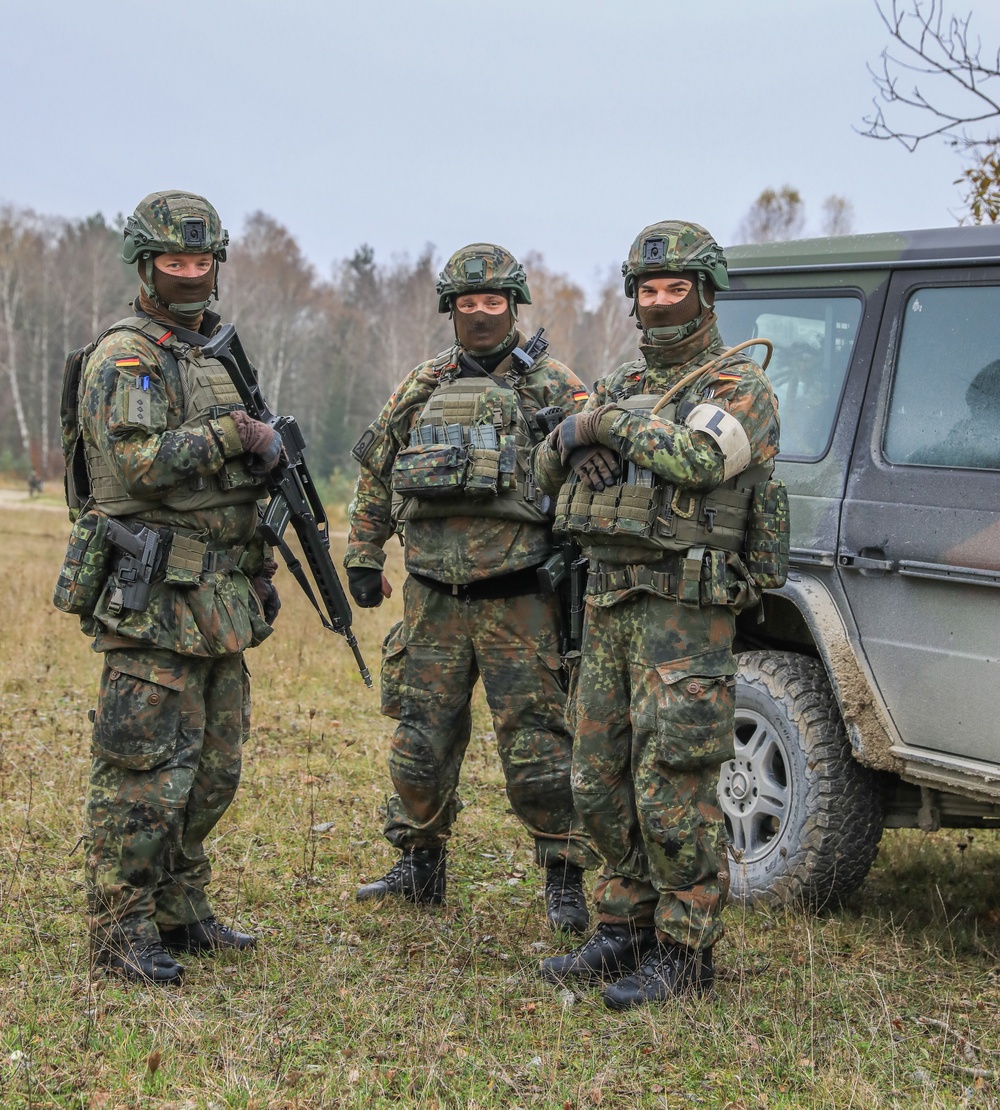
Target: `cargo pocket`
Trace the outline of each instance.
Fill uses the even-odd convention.
[[[177,676],[164,668],[129,659],[126,653],[109,652],[106,657],[94,723],[92,746],[93,755],[115,765],[132,770],[148,770],[163,762],[175,748],[180,729],[182,693],[187,676]]]
[[[400,692],[403,681],[405,662],[405,642],[403,638],[403,622],[399,621],[391,627],[383,642],[380,675],[380,683],[381,713],[392,719],[399,720],[401,715],[401,696]]]
[[[654,666],[660,681],[656,692],[655,707],[656,752],[659,761],[674,770],[694,770],[713,764],[720,764],[734,753],[734,735],[735,679],[733,675],[735,663],[731,653],[712,652],[659,664]]]

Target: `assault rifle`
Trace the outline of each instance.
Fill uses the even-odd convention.
[[[282,459],[264,478],[271,498],[260,522],[266,540],[280,549],[289,569],[319,614],[324,627],[345,637],[367,686],[372,687],[372,679],[351,628],[353,615],[330,555],[330,541],[327,516],[304,459],[305,442],[297,422],[293,416],[276,416],[269,408],[260,391],[256,370],[247,357],[233,325],[227,323],[201,348],[204,354],[221,362],[229,374],[249,415],[271,427],[280,434],[285,449]],[[326,612],[321,609],[302,565],[282,538],[289,523],[299,540],[310,572]]]
[[[561,651],[564,657],[580,650],[582,641],[582,629],[588,561],[582,554],[579,546],[574,540],[565,540],[538,570],[539,583],[543,593],[559,595],[560,603],[562,633]],[[544,434],[550,434],[565,418],[565,410],[558,406],[545,406],[535,414],[536,427]]]
[[[535,361],[547,350],[549,343],[542,338],[544,328],[540,327],[532,337],[525,344],[524,348],[518,347],[514,349],[511,356],[513,362],[522,374],[532,367]]]

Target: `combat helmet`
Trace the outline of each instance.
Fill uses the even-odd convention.
[[[688,221],[661,221],[644,228],[636,238],[622,267],[625,295],[635,301],[638,280],[647,275],[686,271],[694,271],[699,274],[700,281],[709,280],[717,291],[730,289],[724,251],[704,227]]]
[[[524,269],[509,251],[495,244],[475,243],[461,248],[452,255],[439,275],[436,288],[439,298],[439,313],[449,312],[452,307],[451,297],[466,293],[475,293],[490,290],[511,292],[512,309],[516,313],[516,304],[530,304],[531,300]]]
[[[218,277],[219,263],[224,262],[229,238],[214,207],[202,196],[177,190],[150,193],[138,205],[126,222],[123,235],[122,257],[126,264],[137,264],[141,286],[146,296],[156,303],[158,299],[154,283],[152,257],[158,254],[193,253],[211,253],[215,261],[212,290],[207,299],[164,306],[180,318],[195,317],[206,308],[218,294]]]
[[[218,212],[203,196],[176,190],[152,192],[140,202],[125,224],[122,257],[127,264],[133,264],[140,258],[159,253],[212,253],[218,262],[225,262],[229,235],[222,227]]]

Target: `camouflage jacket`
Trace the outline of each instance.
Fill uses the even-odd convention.
[[[361,464],[355,494],[349,508],[349,540],[343,565],[380,569],[385,562],[384,545],[396,529],[390,478],[397,454],[410,443],[410,431],[444,374],[454,371],[463,349],[457,346],[417,366],[399,385],[373,424],[366,430],[354,451]],[[437,519],[408,520],[403,530],[406,570],[451,584],[463,584],[516,571],[543,562],[551,550],[551,526],[485,517],[450,516]],[[566,413],[580,411],[587,396],[586,387],[569,368],[546,354],[538,358],[528,372],[516,379],[514,385],[520,406],[530,423],[537,411],[549,405],[562,407]],[[501,364],[493,378],[501,382],[505,364]],[[518,345],[524,346],[524,337],[518,334]]]
[[[611,409],[599,422],[598,440],[618,452],[624,460],[654,473],[683,491],[709,492],[723,483],[724,463],[721,449],[707,433],[642,412]],[[750,467],[771,461],[777,453],[779,438],[778,404],[767,379],[756,363],[737,355],[725,360],[682,391],[676,399],[707,400],[721,407],[738,419],[751,443]],[[586,410],[613,403],[616,397],[635,392],[662,394],[697,367],[715,361],[726,349],[714,323],[689,338],[679,354],[667,360],[659,347],[641,345],[642,358],[623,365],[596,383]],[[579,537],[587,555],[605,562],[635,564],[655,561],[663,556],[628,545],[628,536],[601,536],[589,541],[586,536]],[[555,495],[570,474],[555,448],[545,441],[534,452],[534,470],[540,488]]]
[[[259,571],[266,552],[257,530],[258,516],[253,491],[243,501],[179,512],[163,503],[171,494],[221,471],[227,460],[243,452],[231,420],[189,412],[179,362],[145,335],[114,327],[101,338],[85,365],[80,388],[80,421],[85,442],[96,450],[129,496],[155,505],[120,519],[125,523],[134,522],[192,534],[221,554],[219,570],[203,570],[197,583],[178,587],[155,581],[147,608],[141,612],[126,609],[115,615],[109,608],[111,588],[105,590],[90,621],[84,620],[85,631],[96,633],[95,651],[127,647],[160,648],[191,656],[219,656],[237,653],[269,634],[248,578]],[[142,378],[144,404],[139,417],[129,407],[129,384]],[[196,342],[196,336],[178,329],[177,334]],[[206,313],[214,326],[218,318]],[[242,571],[232,564],[238,558]]]

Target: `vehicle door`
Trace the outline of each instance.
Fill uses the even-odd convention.
[[[899,270],[892,277],[847,485],[837,552],[838,571],[878,688],[904,744],[995,763],[999,755],[995,700],[1000,681],[1000,267]]]

